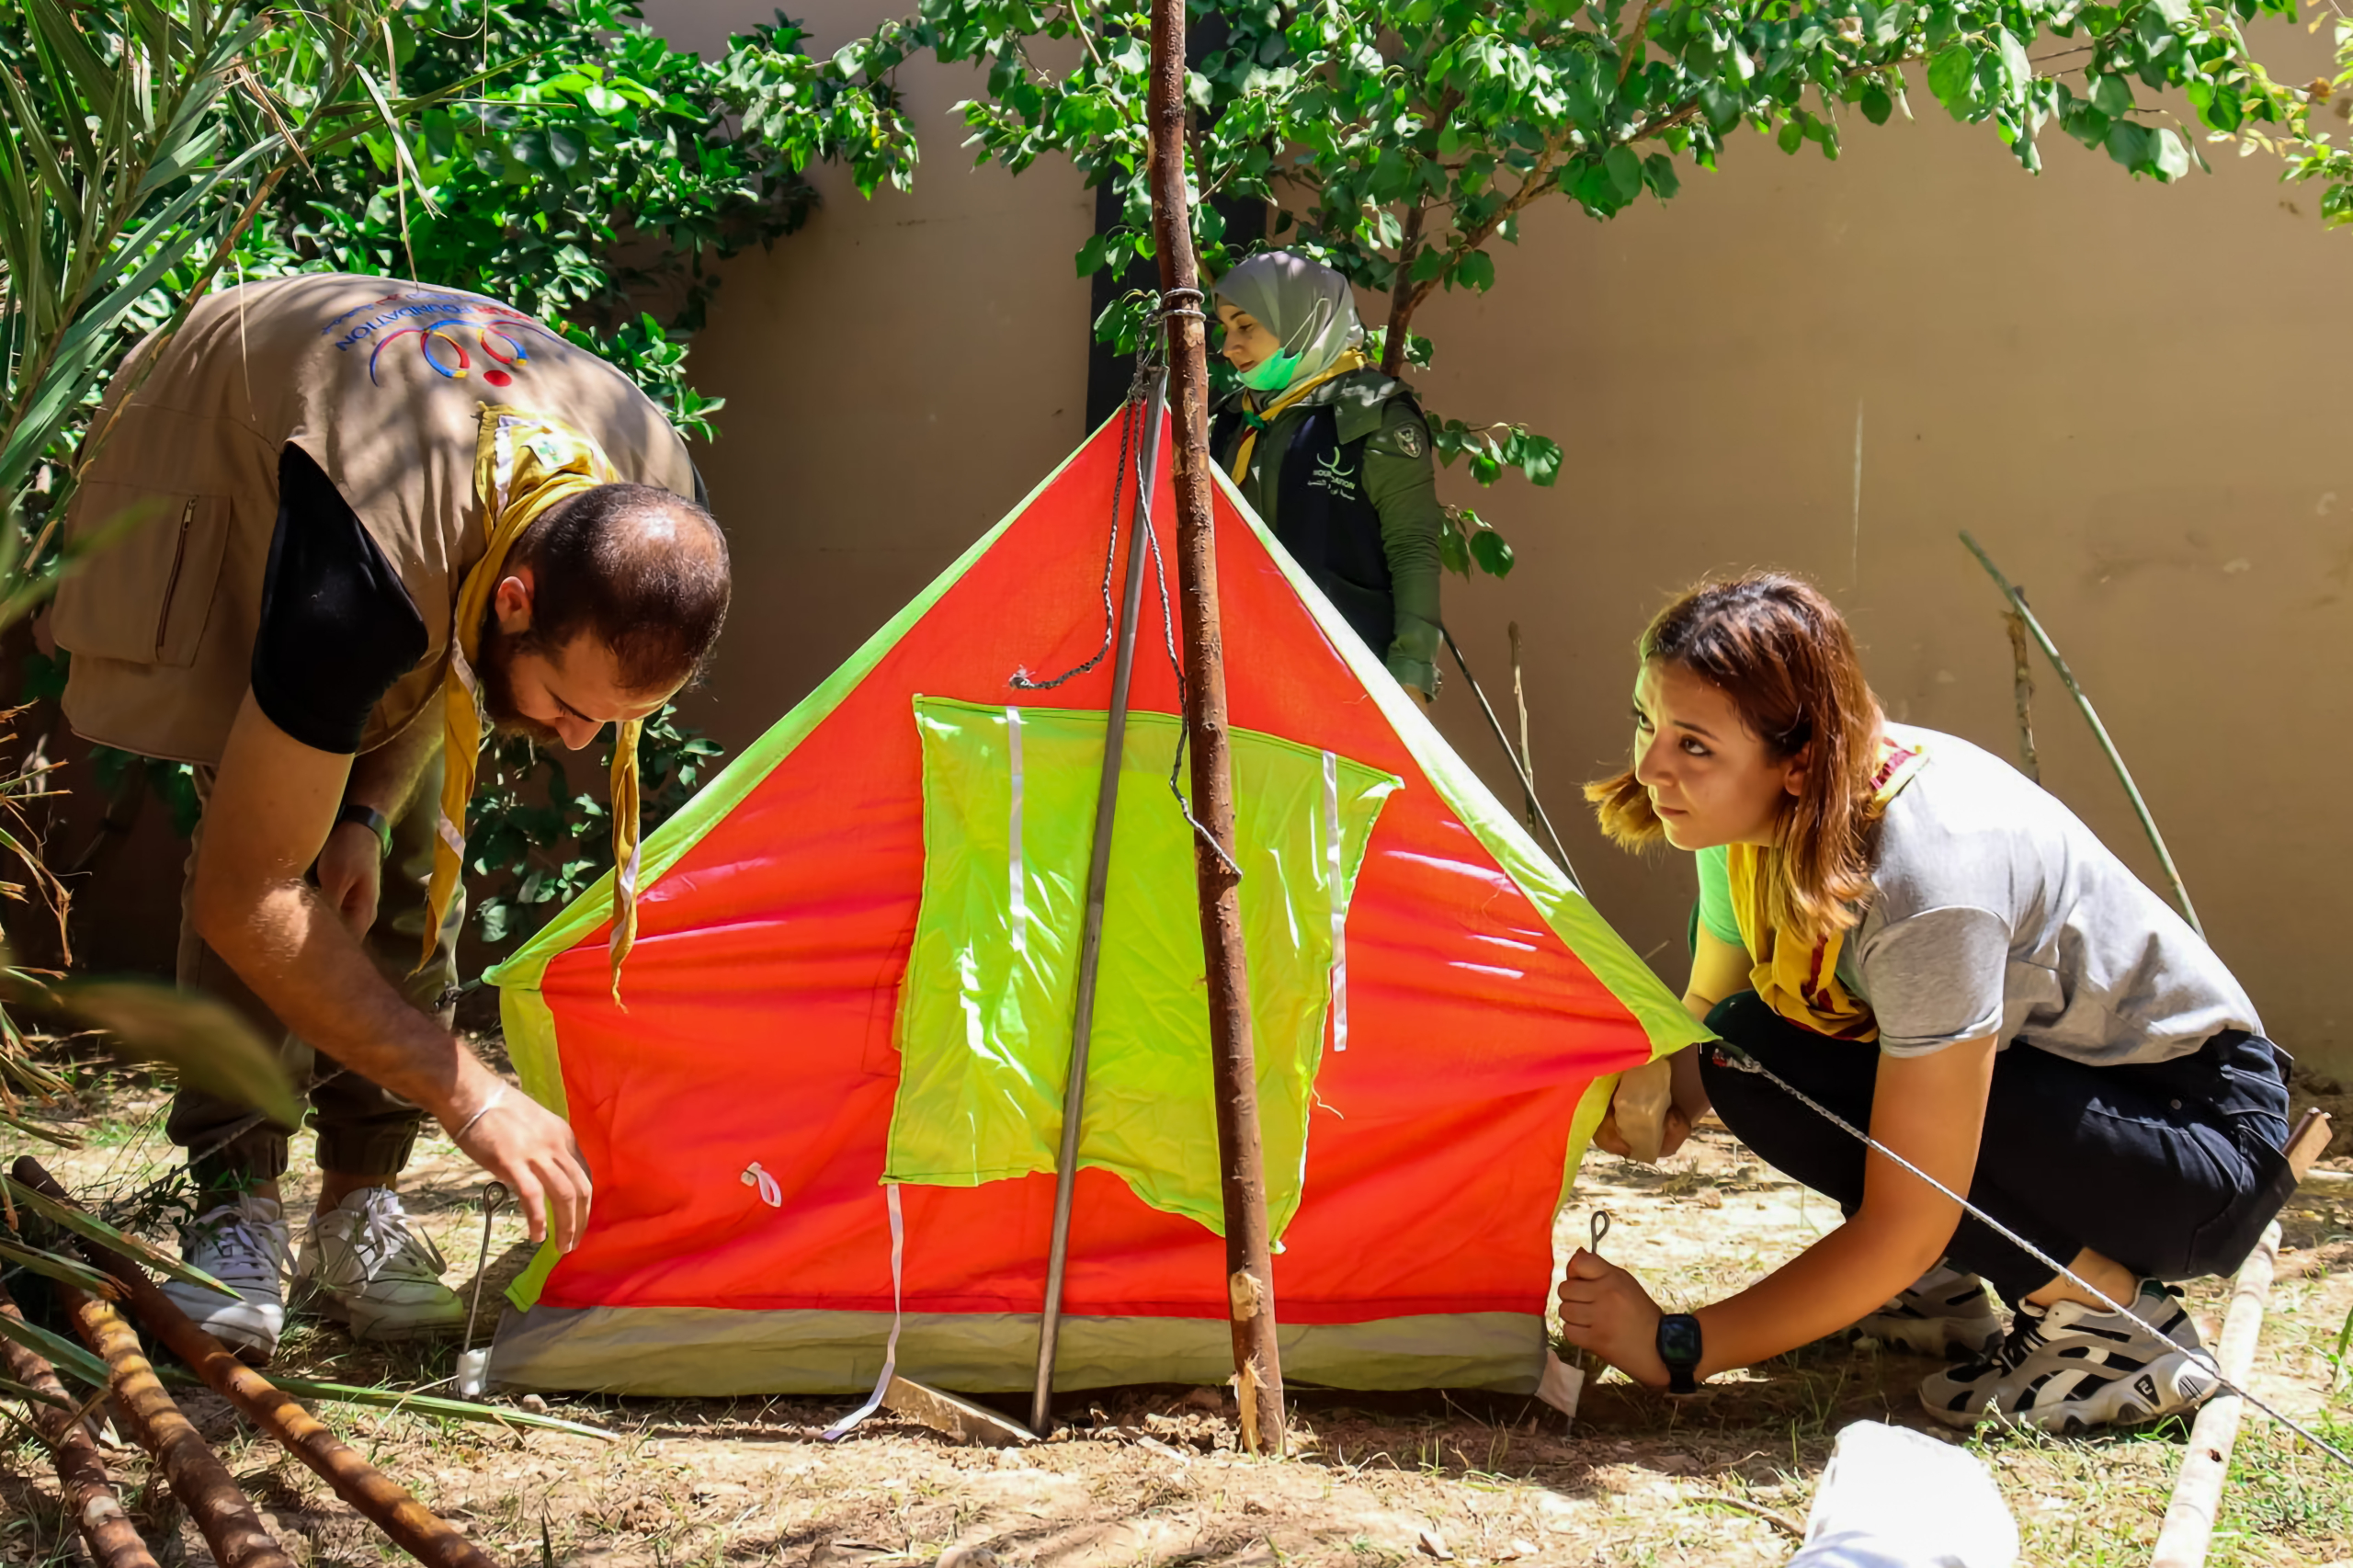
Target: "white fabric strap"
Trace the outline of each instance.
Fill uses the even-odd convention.
[[[1331,990],[1332,1033],[1335,1051],[1347,1051],[1348,1026],[1345,934],[1347,905],[1343,885],[1344,858],[1339,812],[1336,757],[1333,751],[1323,752],[1326,841],[1327,897],[1330,906],[1332,952]]]
[[[1027,916],[1023,841],[1024,790],[1021,710],[1009,705],[1005,710],[1007,719],[1010,776],[1009,845],[1009,883],[1010,891],[1009,930],[1011,949],[1016,954],[1025,953]]]
[[[884,1362],[870,1397],[862,1406],[820,1434],[826,1442],[837,1440],[850,1432],[880,1408],[895,1371],[896,1350],[903,1322],[903,1277],[904,1225],[898,1183],[888,1183],[884,1185],[892,1240],[891,1261],[893,1292],[893,1320],[887,1340]]]

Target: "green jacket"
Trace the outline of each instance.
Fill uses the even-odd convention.
[[[1436,658],[1440,638],[1439,585],[1444,513],[1435,493],[1435,464],[1427,425],[1405,384],[1368,368],[1324,383],[1281,415],[1257,437],[1250,474],[1236,483],[1243,495],[1272,530],[1280,529],[1276,512],[1282,460],[1309,409],[1333,406],[1341,443],[1369,437],[1364,458],[1364,493],[1378,512],[1382,551],[1391,574],[1395,614],[1393,641],[1381,653],[1389,672],[1403,684],[1435,697],[1438,684]],[[1230,474],[1241,443],[1238,429],[1219,443],[1216,459]],[[1241,411],[1247,393],[1237,392],[1217,405],[1216,415]]]

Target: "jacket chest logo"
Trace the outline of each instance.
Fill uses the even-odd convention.
[[[1356,498],[1358,487],[1358,474],[1346,465],[1344,450],[1336,449],[1326,457],[1316,460],[1308,483],[1310,488],[1347,499]]]

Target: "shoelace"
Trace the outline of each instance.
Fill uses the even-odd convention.
[[[199,1219],[191,1228],[215,1253],[214,1266],[206,1269],[223,1283],[240,1287],[249,1284],[281,1283],[287,1267],[281,1249],[269,1245],[254,1221],[242,1210],[225,1209]]]
[[[430,1238],[414,1228],[395,1198],[369,1201],[362,1212],[362,1223],[347,1244],[369,1278],[392,1277],[413,1279],[438,1279],[448,1267]]]

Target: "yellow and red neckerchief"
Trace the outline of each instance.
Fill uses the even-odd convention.
[[[514,543],[533,521],[563,500],[616,478],[609,460],[592,438],[551,419],[510,406],[484,406],[477,446],[475,481],[488,538],[484,553],[462,582],[453,613],[450,656],[443,685],[444,773],[420,970],[434,959],[444,917],[462,874],[467,809],[474,792],[480,751],[488,733],[475,674],[483,621]],[[612,840],[615,865],[612,927],[608,942],[614,995],[618,999],[619,973],[637,931],[634,898],[639,862],[639,795],[637,760],[640,721],[619,722],[610,775]]]
[[[1752,960],[1751,986],[1776,1014],[1808,1029],[1840,1040],[1870,1043],[1879,1038],[1875,1019],[1868,1006],[1847,994],[1836,972],[1847,932],[1838,931],[1810,944],[1776,929],[1768,919],[1766,892],[1783,872],[1780,847],[1737,844],[1729,846],[1726,859],[1731,900],[1743,943]],[[1904,746],[1883,736],[1867,812],[1876,818],[1928,760],[1925,748]]]

